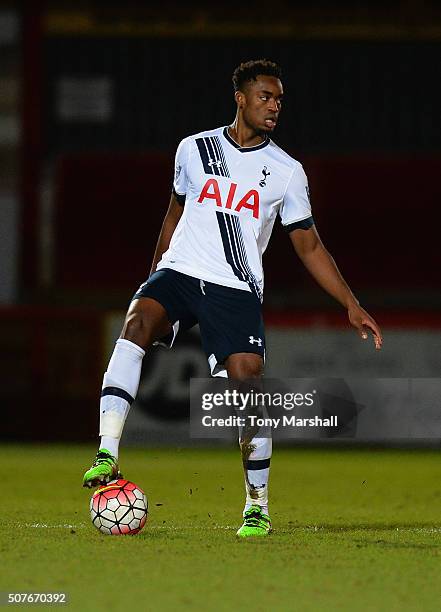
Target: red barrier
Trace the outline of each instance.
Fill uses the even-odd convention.
[[[375,157],[315,158],[303,160],[310,182],[314,215],[321,237],[353,287],[398,288],[433,288],[438,286],[441,263],[441,251],[438,246],[438,222],[441,197],[441,159]],[[129,293],[147,276],[161,223],[169,202],[173,161],[171,156],[155,153],[119,155],[72,155],[61,160],[57,169],[55,211],[55,285],[66,288],[126,288]],[[310,286],[311,280],[295,257],[289,240],[281,228],[277,226],[264,259],[267,290]]]
[[[290,329],[295,328],[350,328],[350,324],[347,317],[346,313],[343,309],[339,312],[313,311],[284,311],[280,312],[270,311],[265,311],[264,317],[266,327],[286,328]],[[408,329],[415,330],[432,329],[436,330],[441,329],[441,312],[400,312],[376,310],[372,313],[380,326],[384,329]]]
[[[71,309],[28,307],[0,308],[0,353],[4,356],[0,373],[0,400],[2,408],[2,425],[0,431],[0,440],[70,440],[95,442],[97,438],[99,393],[107,359],[108,347],[104,343],[104,336],[106,312]],[[284,313],[267,311],[264,316],[267,329],[279,327],[287,329],[300,328],[318,331],[327,328],[350,328],[344,311],[337,313],[318,312],[288,312]],[[385,331],[386,343],[388,330],[405,328],[410,330],[441,329],[441,314],[376,312],[375,316]],[[172,359],[175,352],[164,352]]]
[[[128,291],[133,291],[139,283],[145,279],[148,273],[162,222],[170,198],[173,163],[169,156],[157,154],[108,155],[104,154],[76,155],[63,158],[58,164],[56,176],[55,218],[55,284],[60,287],[93,288],[127,287]]]
[[[0,371],[0,392],[3,418],[0,435],[2,439],[79,440],[95,440],[98,414],[96,410],[103,369],[103,331],[102,314],[81,311],[31,307],[0,308],[0,351],[4,357]]]

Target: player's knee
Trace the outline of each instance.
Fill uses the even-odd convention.
[[[144,348],[149,344],[150,340],[148,327],[145,322],[143,314],[135,311],[136,312],[129,313],[126,318],[121,336],[125,339],[130,341]]]
[[[253,354],[237,354],[229,357],[226,363],[228,378],[238,380],[257,379],[262,377],[263,373],[263,360],[259,355]]]

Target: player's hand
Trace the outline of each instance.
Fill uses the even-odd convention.
[[[368,329],[372,332],[376,349],[381,350],[383,340],[381,330],[375,321],[363,308],[355,304],[348,307],[348,315],[350,323],[358,330],[360,337],[365,341],[368,337]]]

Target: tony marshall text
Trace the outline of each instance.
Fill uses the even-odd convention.
[[[202,419],[202,425],[205,427],[244,427],[247,425],[253,427],[270,427],[276,430],[279,426],[286,427],[337,427],[337,416],[334,415],[329,418],[323,418],[316,416],[312,418],[301,418],[294,415],[284,416],[281,418],[263,418],[256,415],[249,415],[246,417],[230,416],[223,418],[213,417],[209,415],[205,415]]]

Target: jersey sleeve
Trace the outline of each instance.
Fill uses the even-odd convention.
[[[184,205],[187,191],[188,181],[188,174],[187,169],[190,143],[189,139],[183,139],[180,143],[176,151],[173,186],[173,193],[180,204]]]
[[[302,166],[299,164],[294,170],[289,181],[279,212],[284,229],[290,231],[298,227],[305,229],[313,225],[312,213],[310,204],[308,183],[307,178]]]

